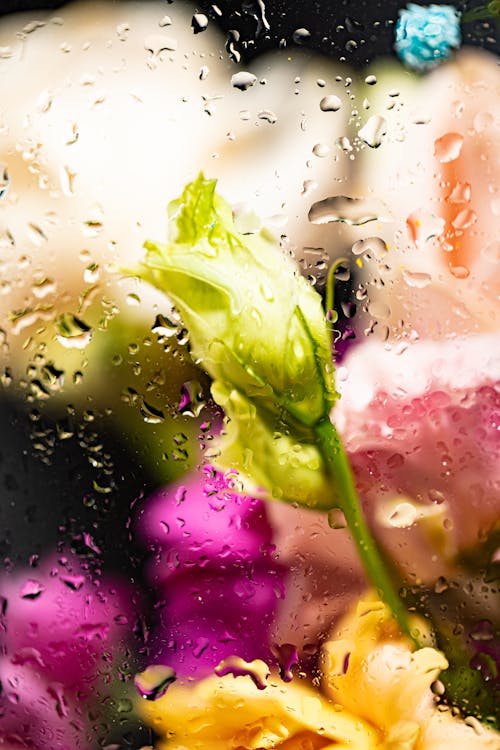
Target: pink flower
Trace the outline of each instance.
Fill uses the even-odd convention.
[[[470,550],[484,539],[498,525],[500,514],[500,337],[493,334],[441,342],[416,343],[401,354],[374,343],[365,344],[352,352],[345,362],[346,379],[340,383],[342,394],[333,416],[343,437],[356,476],[358,488],[369,512],[386,527],[385,540],[407,571],[421,578],[443,574],[443,556],[451,561],[458,551]],[[398,511],[397,502],[404,505]]]
[[[3,691],[0,697],[0,742],[12,747],[26,747],[35,750],[71,750],[87,748],[93,744],[86,735],[90,700],[98,697],[99,685],[103,685],[104,673],[109,671],[113,655],[122,646],[130,620],[130,606],[124,587],[91,576],[87,567],[74,556],[50,560],[30,571],[3,577],[0,586],[3,614],[0,624],[1,639],[0,674]]]
[[[234,472],[221,473],[206,465],[203,470],[161,490],[140,508],[137,523],[139,535],[153,554],[147,568],[147,575],[156,600],[156,623],[149,641],[151,661],[174,667],[180,676],[203,676],[227,656],[236,655],[248,660],[265,657],[269,652],[269,633],[278,601],[283,595],[282,570],[274,558],[271,531],[264,502],[240,495],[231,490],[238,477]]]

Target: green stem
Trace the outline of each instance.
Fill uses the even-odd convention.
[[[416,642],[411,633],[408,617],[408,613],[401,600],[388,572],[387,567],[363,516],[350,465],[342,444],[335,427],[327,417],[318,423],[316,430],[318,445],[330,475],[339,489],[339,498],[337,505],[344,514],[347,524],[355,542],[367,576],[376,588],[384,601],[390,608],[402,631]]]
[[[328,271],[326,282],[326,294],[325,305],[327,314],[334,310],[334,275],[338,268],[342,265],[348,263],[348,259],[342,257],[334,261],[330,267]]]

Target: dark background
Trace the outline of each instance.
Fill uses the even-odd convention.
[[[339,59],[343,58],[352,65],[363,66],[378,56],[392,54],[393,28],[399,10],[407,5],[399,0],[263,0],[218,0],[217,5],[223,13],[220,17],[213,9],[210,2],[193,3],[193,8],[206,13],[211,21],[227,32],[231,30],[238,32],[239,38],[235,44],[244,59],[249,59],[265,50],[293,44],[293,31],[304,27],[311,35],[303,41],[303,45]],[[463,24],[462,29],[464,43],[500,53],[498,27],[493,20]],[[0,0],[0,15],[20,10],[55,9],[61,7],[67,3],[55,0]],[[437,4],[454,5],[461,13],[482,4],[482,0],[456,0]],[[270,28],[266,29],[262,22],[262,8],[265,4],[265,17]],[[186,0],[174,0],[180,4]],[[172,1],[166,0],[166,6]]]

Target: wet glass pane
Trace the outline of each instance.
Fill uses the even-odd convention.
[[[7,750],[302,749],[330,748],[411,750],[500,749],[500,322],[499,2],[440,4],[289,2],[81,2],[5,2],[0,9],[0,553],[0,747]]]

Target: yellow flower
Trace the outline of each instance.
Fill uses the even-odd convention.
[[[155,702],[142,702],[142,713],[153,729],[165,739],[158,747],[173,750],[267,750],[271,748],[286,750],[315,750],[319,748],[334,748],[338,750],[369,750],[377,746],[377,733],[367,723],[323,698],[320,693],[307,686],[294,683],[285,684],[279,678],[271,679],[264,690],[258,690],[249,676],[234,677],[227,675],[221,678],[210,677],[191,685],[173,685],[164,697]]]
[[[430,646],[413,651],[407,638],[402,636],[387,606],[376,599],[367,597],[334,633],[334,637],[325,644],[323,654],[323,691],[326,696],[341,703],[349,711],[378,728],[383,738],[380,745],[385,750],[457,750],[500,750],[500,734],[489,731],[473,719],[468,723],[454,716],[445,706],[436,706],[431,686],[448,663],[443,654]],[[420,640],[430,639],[420,620]]]
[[[173,750],[265,750],[273,748],[284,750],[446,750],[500,750],[500,735],[487,729],[474,720],[467,721],[454,717],[448,709],[436,706],[431,686],[447,663],[443,655],[431,646],[412,651],[410,641],[402,636],[386,606],[379,601],[370,598],[359,603],[355,613],[345,620],[324,648],[322,692],[296,681],[286,684],[276,677],[269,679],[266,688],[260,691],[248,676],[234,678],[230,675],[221,678],[211,677],[197,683],[173,685],[164,697],[155,702],[141,704],[141,713],[162,739],[158,748]]]

